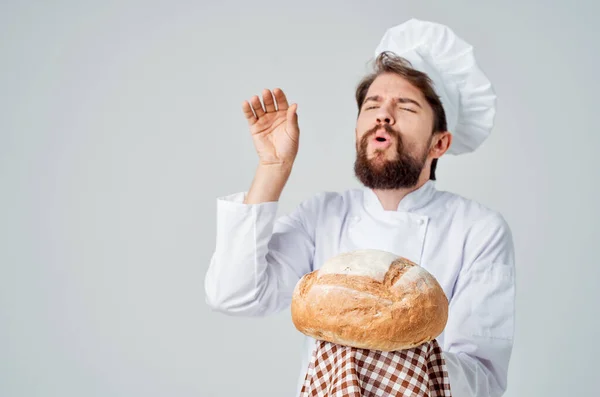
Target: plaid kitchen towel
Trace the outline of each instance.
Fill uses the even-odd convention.
[[[301,397],[373,397],[378,396],[451,397],[449,380],[441,348],[435,339],[414,348],[394,352],[360,349],[318,340],[301,390]]]

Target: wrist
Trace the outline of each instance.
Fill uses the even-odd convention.
[[[271,163],[267,164],[259,162],[257,169],[257,173],[263,174],[271,176],[275,178],[283,176],[290,176],[293,166],[293,160],[289,161],[285,161],[280,163]]]
[[[271,164],[267,165],[261,164],[258,167],[252,184],[245,200],[245,203],[252,204],[278,201],[283,190],[291,173],[291,165],[279,164]]]

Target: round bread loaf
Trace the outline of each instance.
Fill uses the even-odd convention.
[[[443,290],[435,278],[423,268],[406,259],[385,251],[367,249],[343,253],[328,260],[321,268],[303,276],[295,287],[291,307],[292,322],[300,332],[316,339],[353,347],[385,351],[394,351],[412,348],[434,339],[441,334],[447,322],[448,310],[448,300]]]

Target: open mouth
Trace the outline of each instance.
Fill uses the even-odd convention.
[[[383,150],[384,149],[386,149],[391,146],[392,142],[389,138],[381,136],[379,136],[374,138],[371,142],[372,147]]]

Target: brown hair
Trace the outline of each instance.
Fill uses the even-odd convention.
[[[356,100],[359,113],[369,88],[375,79],[380,75],[386,73],[393,73],[402,77],[407,80],[422,92],[427,101],[433,110],[434,118],[432,129],[432,134],[447,131],[447,124],[445,112],[440,99],[433,88],[433,84],[430,78],[424,73],[414,69],[408,60],[388,51],[385,51],[378,55],[374,62],[374,71],[361,80],[356,89]],[[431,165],[430,180],[436,180],[435,173],[438,159],[433,159]]]

